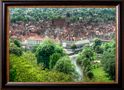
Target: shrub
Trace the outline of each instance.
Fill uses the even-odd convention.
[[[14,54],[18,56],[21,56],[22,54],[23,53],[21,48],[16,46],[13,42],[10,47],[10,51],[9,49],[10,54]]]
[[[10,41],[10,49],[9,50],[10,54],[14,54],[18,56],[21,56],[23,52],[22,50],[20,41],[16,39],[13,41],[12,39],[8,40]]]
[[[87,72],[87,76],[89,79],[93,79],[94,75],[92,71],[88,71],[90,72]]]
[[[100,46],[96,46],[95,49],[96,53],[103,53],[103,48]]]
[[[17,47],[21,47],[21,44],[19,40],[15,39],[14,42],[14,43]]]
[[[96,38],[94,41],[93,46],[94,51],[97,53],[102,53],[103,51],[102,47],[101,49],[102,41],[100,39]]]
[[[95,44],[94,42],[95,46],[100,46],[102,43],[100,39],[99,38],[95,38],[94,40]]]

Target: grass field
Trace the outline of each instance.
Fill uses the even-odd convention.
[[[92,70],[92,71],[94,75],[93,79],[91,80],[90,80],[85,77],[83,81],[90,82],[112,82],[112,80],[110,80],[108,76],[107,75],[107,74],[103,69],[102,67],[99,67]]]

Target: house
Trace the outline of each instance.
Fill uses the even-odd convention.
[[[23,48],[30,49],[34,48],[32,47],[35,46],[41,43],[42,42],[42,38],[39,36],[30,36],[30,37],[26,39],[23,41],[22,40],[22,44]]]
[[[77,48],[82,48],[84,46],[82,45],[89,44],[90,44],[90,41],[86,39],[85,40],[75,41],[77,42],[73,41],[62,41],[61,43],[64,48],[71,48],[72,45],[75,44]]]

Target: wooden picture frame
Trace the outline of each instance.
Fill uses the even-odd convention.
[[[117,1],[110,1],[112,0],[106,1],[83,1],[79,0],[69,1],[61,1],[57,0],[53,1],[44,1],[46,0],[40,1],[39,0],[25,1],[21,0],[17,1],[12,0],[10,1],[2,1],[2,88],[13,87],[18,87],[16,88],[22,87],[26,87],[30,88],[33,87],[37,88],[38,87],[42,88],[45,87],[50,89],[50,87],[61,87],[63,88],[70,87],[68,88],[72,87],[76,88],[77,87],[85,88],[83,87],[96,88],[118,88],[122,87],[122,48],[121,50],[122,44],[121,46],[122,40],[121,16],[121,6],[122,2],[121,0]],[[116,45],[116,78],[114,82],[63,82],[65,83],[59,82],[23,82],[9,82],[9,43],[8,45],[9,37],[9,23],[10,25],[9,17],[9,13],[8,8],[10,8],[11,7],[46,7],[46,8],[49,7],[99,7],[104,8],[111,7],[115,7],[116,9]]]

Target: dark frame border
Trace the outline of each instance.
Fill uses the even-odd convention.
[[[122,40],[122,35],[121,31],[122,33],[121,22],[121,16],[122,18],[121,13],[122,9],[121,4],[122,3],[121,0],[115,1],[88,1],[90,0],[86,1],[78,1],[80,0],[74,1],[59,1],[61,0],[51,1],[52,0],[48,1],[49,0],[39,1],[39,0],[36,2],[35,0],[31,1],[25,1],[21,0],[17,1],[13,0],[14,1],[3,1],[2,4],[2,22],[3,20],[2,25],[2,87],[35,87],[39,86],[44,87],[83,87],[81,88],[85,87],[89,87],[91,88],[95,87],[99,88],[103,87],[101,88],[106,88],[110,87],[113,88],[122,87],[122,54],[121,56],[122,52],[121,48]],[[99,5],[103,6],[107,5],[105,6],[112,6],[110,5],[118,6],[119,11],[118,12],[119,15],[118,20],[119,21],[118,30],[119,33],[117,34],[119,35],[118,38],[118,43],[119,57],[118,55],[119,59],[118,66],[119,66],[118,73],[119,71],[118,80],[118,84],[25,84],[21,83],[21,84],[8,83],[7,80],[7,71],[6,73],[7,69],[7,59],[6,54],[7,49],[6,46],[7,48],[7,42],[6,44],[7,39],[6,34],[7,36],[7,31],[4,30],[7,30],[7,7],[10,6],[25,6],[23,5],[27,6],[31,6],[34,5],[38,6],[42,5],[42,6],[46,5],[45,6],[51,5],[55,6],[53,5],[78,5],[76,6],[81,5],[92,5],[99,6]]]

